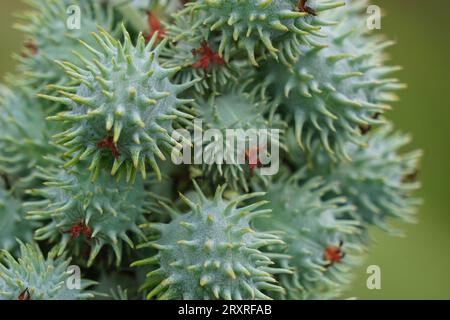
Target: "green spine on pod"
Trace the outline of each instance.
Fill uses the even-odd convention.
[[[257,232],[251,228],[252,221],[256,216],[267,214],[270,210],[255,210],[267,201],[252,202],[244,207],[238,207],[242,202],[263,195],[263,193],[244,194],[232,200],[223,200],[224,187],[218,187],[213,198],[208,200],[194,181],[197,201],[195,202],[179,194],[192,211],[182,215],[165,204],[173,219],[169,224],[150,223],[146,226],[159,234],[159,239],[142,244],[142,247],[153,247],[159,251],[156,255],[133,263],[133,266],[152,265],[159,265],[159,268],[149,273],[147,280],[141,288],[150,290],[146,298],[171,299],[264,299],[271,298],[261,291],[276,292],[284,292],[276,283],[274,274],[291,271],[280,268],[272,268],[272,262],[261,248],[267,245],[284,243],[277,237],[267,232]]]
[[[36,243],[28,244],[24,244],[20,241],[20,255],[19,259],[15,259],[8,251],[3,250],[0,259],[0,300],[81,300],[91,298],[95,295],[86,289],[96,283],[92,281],[81,279],[80,288],[72,288],[73,283],[69,283],[72,276],[69,272],[70,262],[63,257],[56,257],[56,251],[51,249],[46,259]]]
[[[65,167],[73,166],[80,161],[90,158],[89,170],[94,173],[98,171],[102,159],[106,159],[106,166],[110,168],[112,176],[126,172],[127,180],[132,179],[138,170],[145,179],[146,173],[146,166],[148,162],[160,179],[160,174],[156,159],[166,160],[161,148],[172,151],[173,147],[180,144],[171,135],[175,123],[187,126],[193,117],[184,106],[189,100],[177,98],[177,95],[193,85],[196,80],[179,85],[172,84],[169,79],[180,68],[164,69],[158,63],[158,55],[165,43],[163,42],[153,49],[156,38],[156,33],[146,46],[143,35],[139,35],[136,46],[133,45],[129,34],[122,24],[122,31],[125,39],[123,45],[104,30],[100,28],[100,34],[92,33],[98,44],[95,48],[85,44],[86,48],[96,57],[91,62],[80,56],[83,68],[66,61],[60,63],[69,75],[80,82],[80,86],[59,91],[61,96],[41,96],[50,100],[67,104],[71,110],[58,114],[50,119],[68,122],[70,128],[56,136],[57,143],[71,148],[64,154],[71,157]]]

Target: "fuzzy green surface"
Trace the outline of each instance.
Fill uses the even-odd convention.
[[[23,50],[21,55],[15,56],[19,62],[18,71],[27,75],[24,81],[36,89],[43,90],[48,85],[61,85],[69,82],[69,78],[54,60],[67,60],[73,62],[77,61],[76,55],[93,56],[78,42],[82,40],[92,44],[90,33],[96,30],[98,24],[111,31],[113,22],[112,7],[108,6],[108,10],[103,10],[101,3],[97,1],[88,2],[84,1],[44,0],[25,0],[33,9],[18,15],[19,21],[14,27],[25,33],[28,45]],[[70,5],[76,5],[79,9],[80,28],[73,28],[68,24],[76,18],[77,12],[71,10],[70,15],[66,12]]]
[[[362,3],[349,2],[346,7],[337,9],[327,15],[340,23],[336,26],[325,27],[323,31],[329,35],[328,40],[322,40],[323,46],[316,48],[300,46],[301,56],[290,70],[283,65],[271,63],[267,65],[267,81],[272,83],[272,92],[281,103],[283,111],[294,127],[299,148],[309,150],[316,140],[320,141],[326,150],[334,157],[349,159],[346,146],[348,141],[363,146],[362,128],[385,123],[380,115],[390,108],[389,103],[396,100],[395,91],[405,87],[395,79],[389,78],[390,74],[400,68],[383,66],[383,50],[393,43],[384,39],[368,35],[366,25],[366,18],[362,13]]]
[[[345,217],[356,209],[352,206],[347,204],[345,198],[341,197],[325,198],[325,194],[333,187],[325,183],[320,177],[304,180],[305,174],[304,170],[293,174],[284,174],[268,185],[265,199],[271,203],[266,207],[271,208],[272,212],[270,217],[258,218],[255,222],[255,227],[259,230],[277,230],[286,246],[273,246],[269,248],[279,266],[295,271],[292,275],[280,274],[279,278],[280,284],[287,290],[280,298],[289,299],[328,299],[338,297],[352,278],[352,269],[357,265],[358,257],[362,255],[363,248],[358,239],[363,231],[359,223]],[[331,262],[325,259],[326,249],[331,246],[338,247],[341,240],[343,244],[341,249],[345,254],[341,261]]]
[[[258,65],[256,55],[269,53],[276,58],[286,61],[298,55],[297,47],[300,43],[313,45],[317,42],[310,35],[321,36],[319,30],[322,25],[329,24],[324,20],[299,10],[297,0],[214,0],[200,0],[192,3],[188,3],[186,11],[193,11],[212,32],[217,31],[221,36],[221,41],[219,51],[221,55],[227,56],[230,48],[237,47],[246,51],[249,59],[253,65]],[[315,0],[308,4],[320,17],[321,12],[341,6],[345,3],[331,0]]]
[[[269,299],[261,290],[280,292],[284,290],[276,284],[273,274],[291,271],[271,267],[272,262],[263,251],[263,247],[272,244],[282,244],[281,240],[269,233],[257,232],[250,228],[253,217],[270,212],[270,210],[254,210],[266,203],[263,201],[255,202],[243,207],[238,207],[242,201],[253,198],[262,194],[247,194],[230,201],[222,199],[223,187],[219,187],[212,199],[207,199],[196,184],[196,203],[182,196],[191,209],[187,214],[180,214],[169,208],[174,219],[168,224],[149,224],[148,227],[161,233],[159,239],[142,245],[155,248],[159,251],[155,256],[135,262],[133,266],[150,265],[159,265],[158,269],[149,273],[143,288],[150,290],[146,298],[172,299]]]
[[[333,193],[347,197],[350,203],[357,207],[355,218],[377,226],[387,231],[394,232],[388,225],[388,219],[398,219],[414,223],[416,210],[422,201],[412,194],[421,186],[416,179],[417,172],[422,152],[418,150],[406,152],[402,149],[410,143],[410,136],[399,133],[393,132],[392,127],[388,125],[377,129],[364,137],[367,147],[349,146],[349,155],[353,161],[344,161],[334,162],[327,156],[326,152],[318,148],[309,161],[311,175],[321,175],[330,183],[337,183]]]
[[[205,130],[211,129],[210,136],[204,136],[202,141],[195,141],[195,145],[203,145],[203,163],[202,167],[203,173],[217,183],[224,181],[235,190],[241,189],[249,191],[249,181],[253,178],[249,168],[249,160],[247,156],[254,143],[259,149],[262,140],[261,136],[266,133],[268,143],[279,145],[285,124],[274,115],[277,105],[268,99],[250,80],[239,85],[229,85],[224,87],[221,94],[213,94],[207,99],[198,97],[193,105]],[[227,137],[227,130],[234,130],[235,135],[231,142]],[[262,150],[251,150],[258,153],[269,151],[269,145],[264,145]],[[276,135],[268,129],[275,129],[280,130],[281,134]],[[231,161],[226,160],[228,156],[234,157]],[[216,161],[224,156],[222,163]],[[216,138],[221,134],[223,138]],[[246,161],[243,164],[239,159]]]
[[[44,157],[56,151],[56,149],[50,142],[50,137],[55,127],[45,122],[47,111],[43,103],[36,98],[33,91],[16,86],[14,81],[7,86],[0,84],[0,173],[6,175],[11,181],[13,187],[18,191],[22,191],[26,188],[32,187],[36,185],[38,181],[36,175],[36,166],[44,165],[48,162]]]
[[[203,94],[213,91],[217,91],[231,81],[236,81],[238,73],[237,68],[246,68],[246,63],[235,57],[235,51],[227,53],[233,57],[227,57],[225,60],[218,56],[218,51],[221,37],[215,35],[209,34],[209,30],[193,17],[181,15],[182,16],[175,16],[173,22],[169,22],[165,26],[166,33],[165,38],[169,39],[169,46],[162,51],[161,56],[161,64],[168,67],[181,66],[182,68],[174,77],[175,83],[185,83],[198,78],[202,80],[195,84],[194,88],[198,93]],[[201,52],[205,44],[209,48],[219,62],[213,60]],[[208,67],[196,66],[203,59],[209,60]]]
[[[77,87],[67,88],[59,93],[64,97],[42,96],[47,99],[68,104],[71,110],[59,114],[51,119],[69,122],[69,129],[57,136],[58,143],[71,148],[66,154],[72,157],[66,166],[71,166],[83,160],[91,162],[90,170],[94,172],[98,170],[102,159],[106,159],[112,175],[127,173],[127,180],[133,179],[138,170],[145,179],[147,163],[159,175],[156,158],[166,160],[161,148],[168,150],[179,143],[170,136],[176,121],[185,125],[192,116],[178,109],[188,100],[178,99],[177,95],[193,84],[173,85],[168,78],[179,69],[163,69],[158,63],[158,54],[163,44],[154,49],[156,35],[146,46],[143,37],[139,36],[135,47],[132,43],[129,35],[122,24],[122,31],[125,38],[123,45],[104,30],[100,30],[99,34],[92,34],[97,41],[95,48],[86,46],[96,58],[91,61],[83,60],[83,67],[78,67],[68,62],[62,63],[67,73],[80,83]],[[101,142],[109,139],[110,148],[101,148]]]
[[[368,230],[373,225],[391,233],[390,220],[414,221],[418,201],[412,194],[420,186],[416,179],[420,152],[402,153],[409,139],[384,126],[385,112],[403,85],[389,76],[399,67],[385,67],[385,48],[393,43],[368,34],[364,12],[369,4],[364,0],[192,0],[183,11],[179,0],[112,0],[108,1],[82,0],[72,2],[81,6],[81,30],[68,30],[66,26],[71,0],[28,0],[34,11],[23,14],[20,28],[27,36],[17,78],[7,78],[7,86],[0,86],[0,246],[10,249],[3,266],[0,261],[0,298],[63,299],[92,298],[91,292],[66,291],[67,253],[75,259],[75,264],[89,267],[89,275],[102,282],[95,288],[115,299],[331,299],[339,297],[348,284],[367,245]],[[168,155],[187,141],[173,134],[176,128],[192,134],[194,116],[203,121],[203,129],[212,129],[224,138],[227,129],[281,129],[281,137],[273,141],[280,146],[280,174],[275,177],[260,176],[261,154],[271,151],[270,144],[255,149],[232,147],[248,162],[256,154],[258,164],[214,164],[218,144],[205,137],[200,143],[206,153],[202,164],[176,166]],[[15,261],[14,237],[28,242],[33,228],[36,240],[55,246],[46,260],[35,245],[21,246],[23,259]],[[149,37],[159,23],[150,16],[158,17],[165,32]],[[135,251],[138,240],[146,251]],[[122,34],[115,33],[113,24],[122,28]],[[200,187],[190,179],[201,177]],[[36,99],[35,92],[51,102]],[[22,217],[28,209],[27,221]]]
[[[182,8],[184,0],[131,0],[127,1],[119,0],[111,0],[112,7],[118,12],[120,17],[123,21],[130,29],[138,33],[141,32],[147,36],[154,31],[149,21],[149,12],[160,20],[166,21],[171,20],[171,15],[173,14]]]
[[[151,205],[148,193],[144,189],[143,181],[139,178],[134,185],[129,184],[122,180],[118,180],[103,171],[99,173],[95,183],[90,180],[89,173],[84,166],[79,165],[68,170],[53,168],[43,170],[41,174],[46,178],[45,186],[39,189],[30,190],[30,194],[38,198],[25,204],[28,210],[28,219],[42,221],[45,225],[35,231],[35,239],[40,240],[48,240],[59,245],[59,255],[68,247],[72,248],[75,254],[79,254],[84,240],[91,249],[87,265],[90,266],[102,248],[106,246],[114,252],[116,263],[120,265],[124,243],[134,248],[133,239],[145,237],[137,226],[145,221],[144,214],[151,212]],[[90,228],[91,236],[81,233],[73,238],[70,233],[71,228],[80,224],[82,223]]]
[[[36,244],[26,244],[20,243],[20,258],[16,259],[6,251],[2,251],[2,256],[0,262],[0,300],[19,300],[19,297],[27,290],[30,300],[78,300],[92,298],[93,294],[85,289],[90,286],[94,282],[81,279],[81,289],[69,289],[67,283],[70,279],[71,275],[67,272],[70,265],[70,260],[66,260],[62,257],[56,258],[54,251],[50,251],[46,259]]]
[[[13,195],[11,191],[6,189],[0,177],[0,249],[4,249],[12,252],[13,249],[16,249],[16,244],[15,237],[23,241],[32,241],[33,224],[26,220],[25,219],[25,212],[22,206],[21,200]]]

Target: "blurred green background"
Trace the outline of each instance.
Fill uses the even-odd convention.
[[[412,147],[424,149],[425,155],[420,175],[423,186],[421,194],[425,201],[420,210],[418,225],[403,226],[406,238],[392,238],[380,232],[372,232],[377,242],[371,249],[370,254],[358,272],[352,287],[344,296],[364,299],[450,299],[450,216],[449,212],[450,144],[450,96],[450,1],[438,0],[377,0],[370,3],[379,5],[387,15],[382,20],[382,32],[398,43],[388,51],[392,57],[391,64],[404,66],[404,70],[399,73],[398,77],[409,85],[408,89],[401,92],[401,101],[395,105],[389,116],[400,130],[411,133],[414,138]],[[0,75],[13,70],[14,64],[11,54],[18,51],[22,41],[21,34],[11,28],[14,21],[12,14],[21,10],[24,6],[19,0],[0,0],[0,30],[1,38],[0,61]],[[381,290],[369,290],[366,286],[366,267],[373,264],[380,266],[382,275]]]

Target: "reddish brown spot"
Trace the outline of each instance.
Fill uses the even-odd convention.
[[[85,224],[83,229],[82,232],[85,237],[88,241],[91,241],[92,239],[92,229],[88,226]]]
[[[202,68],[206,70],[208,69],[211,63],[218,64],[216,65],[221,65],[225,64],[225,62],[221,56],[216,52],[215,52],[209,47],[207,42],[203,41],[200,48],[192,50],[192,54],[195,56],[199,56],[201,58],[191,66],[194,68]]]
[[[362,125],[360,126],[359,127],[360,131],[362,135],[366,135],[372,128],[372,125]]]
[[[85,235],[83,236],[87,239],[85,240],[91,241],[92,237],[92,230],[83,220],[79,220],[68,230],[63,232],[71,235],[71,240],[73,240],[77,239],[80,235]]]
[[[307,0],[299,0],[298,6],[298,10],[301,12],[306,12],[311,15],[316,16],[317,16],[317,14],[314,9],[306,5]]]
[[[362,125],[360,126],[359,127],[360,131],[362,135],[366,135],[372,129],[372,125]],[[371,117],[375,120],[377,120],[380,116],[382,114],[378,113],[375,113],[373,117]]]
[[[17,299],[20,300],[31,300],[31,295],[28,288],[27,288],[22,292],[20,293]]]
[[[256,147],[257,148],[247,149],[245,152],[245,157],[249,164],[250,176],[254,176],[254,170],[263,166],[259,158],[259,153],[265,149],[266,148],[262,148]]]
[[[157,42],[158,42],[165,37],[166,33],[166,32],[162,26],[162,25],[158,18],[152,12],[148,11],[147,12],[147,20],[150,31],[150,33],[145,37],[146,39],[147,44],[148,43],[156,32],[158,32],[157,38]]]
[[[117,147],[113,140],[113,137],[109,136],[97,143],[97,148],[102,149],[100,148],[104,148],[109,149],[112,154],[116,159],[120,156],[120,152]]]
[[[37,46],[34,41],[30,40],[26,40],[24,43],[24,46],[27,50],[28,48],[27,53],[23,52],[22,55],[24,57],[28,57],[28,53],[30,53],[33,55],[37,55],[39,51]]]
[[[328,261],[327,268],[335,263],[339,263],[345,257],[345,253],[343,252],[342,251],[343,241],[340,241],[338,246],[331,245],[326,248],[324,254],[324,260]]]
[[[419,171],[417,170],[403,177],[402,182],[407,183],[413,183],[413,182],[417,181],[418,175],[419,175]]]

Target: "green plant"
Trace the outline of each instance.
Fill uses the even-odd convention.
[[[260,291],[272,291],[285,292],[282,288],[271,283],[274,282],[273,273],[293,273],[286,269],[271,267],[272,262],[261,248],[273,244],[284,244],[277,236],[253,230],[250,226],[255,217],[269,213],[271,209],[265,210],[254,210],[267,202],[261,201],[252,203],[246,206],[240,206],[243,201],[254,198],[260,194],[246,194],[228,201],[223,200],[224,186],[219,186],[212,199],[208,199],[194,181],[196,203],[181,195],[182,199],[191,209],[188,213],[180,214],[172,208],[165,206],[173,219],[169,224],[150,223],[145,226],[161,234],[157,241],[149,242],[143,245],[153,247],[159,251],[155,256],[134,262],[134,266],[158,264],[159,268],[148,274],[148,279],[142,288],[151,289],[146,298],[155,297],[169,299],[265,299],[269,297]]]
[[[412,222],[420,201],[412,193],[420,187],[416,179],[421,152],[403,152],[410,139],[394,131],[385,114],[403,85],[389,75],[400,68],[385,66],[384,50],[392,42],[370,34],[365,25],[366,0],[243,0],[153,1],[27,0],[32,9],[20,17],[18,28],[26,33],[23,53],[18,58],[17,73],[7,76],[0,90],[0,246],[5,250],[0,268],[0,298],[61,299],[94,298],[85,281],[79,291],[71,291],[63,284],[67,279],[68,255],[100,282],[94,290],[115,299],[331,299],[339,297],[352,278],[353,271],[371,244],[367,233],[373,224],[392,233],[389,222],[396,219]],[[82,28],[70,30],[66,24],[70,4],[80,6]],[[257,130],[238,139],[240,145],[218,139],[234,131]],[[223,163],[218,160],[223,154],[244,158],[244,163]],[[270,176],[262,171],[275,162],[280,169]],[[183,154],[198,149],[207,151],[203,154]],[[186,163],[176,164],[181,154]],[[48,252],[47,260],[40,251]]]
[[[92,246],[89,253],[88,266],[90,266],[104,245],[110,245],[113,250],[117,265],[121,263],[123,242],[134,248],[134,244],[128,233],[146,239],[137,225],[145,221],[144,214],[150,212],[151,205],[148,194],[145,190],[143,181],[139,178],[134,185],[115,179],[110,174],[100,174],[93,183],[86,167],[79,165],[74,168],[68,169],[58,169],[52,168],[42,169],[41,175],[45,177],[45,187],[30,190],[29,194],[44,200],[26,202],[24,205],[28,208],[29,214],[28,219],[46,222],[48,223],[44,226],[35,230],[35,240],[48,240],[59,243],[59,254],[63,253],[69,243],[74,241],[81,236]],[[79,252],[79,240],[76,244],[75,252]]]
[[[25,241],[32,241],[33,225],[25,219],[26,211],[22,208],[20,198],[16,197],[11,191],[7,189],[4,183],[0,183],[0,248],[13,252],[17,249],[15,237]]]
[[[282,286],[289,289],[280,297],[298,299],[324,298],[337,296],[340,292],[351,279],[351,268],[356,265],[364,246],[361,239],[364,230],[362,225],[350,217],[357,208],[347,203],[344,197],[337,196],[326,198],[325,196],[333,187],[333,183],[325,183],[321,177],[307,178],[304,169],[290,176],[286,173],[268,185],[260,188],[267,190],[265,197],[272,211],[272,217],[258,218],[255,225],[258,230],[279,230],[281,238],[287,245],[269,246],[269,251],[273,253],[278,265],[284,268],[289,268],[293,269],[293,274],[279,274],[279,280]]]
[[[7,251],[2,251],[4,263],[0,263],[0,300],[68,300],[92,298],[94,295],[85,289],[95,283],[93,281],[81,280],[80,288],[71,290],[66,286],[66,282],[70,276],[67,271],[70,261],[69,259],[59,258],[55,258],[55,250],[50,251],[46,259],[37,245],[33,243],[27,244],[20,243],[20,258],[16,259]]]

